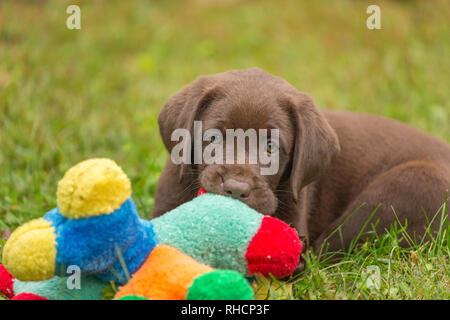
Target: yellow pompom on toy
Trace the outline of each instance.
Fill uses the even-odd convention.
[[[62,215],[68,218],[79,218],[95,216],[112,213],[120,207],[131,195],[131,184],[128,178],[121,168],[113,161],[109,159],[90,159],[80,163],[68,170],[58,185],[57,198],[57,203]]]
[[[14,276],[24,281],[45,280],[52,278],[55,270],[56,244],[55,230],[51,223],[43,218],[39,218],[28,222],[18,228],[12,234],[5,246],[3,252],[3,263]]]

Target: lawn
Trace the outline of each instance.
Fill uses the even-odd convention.
[[[310,93],[321,108],[360,111],[392,117],[428,132],[450,142],[450,23],[450,5],[448,1],[380,1],[382,30],[367,30],[366,23],[368,2],[342,0],[324,1],[249,1],[215,0],[168,1],[0,1],[0,230],[12,230],[27,220],[38,217],[55,206],[57,182],[69,167],[86,158],[109,157],[117,161],[132,179],[135,200],[141,215],[148,217],[153,205],[154,190],[167,155],[159,136],[157,116],[167,98],[199,75],[256,66],[283,77],[302,91]],[[402,249],[397,244],[408,238],[398,225],[384,235],[373,235],[368,242],[352,251],[340,262],[317,261],[314,255],[306,254],[307,268],[300,278],[292,282],[295,292],[270,291],[267,296],[306,299],[450,299],[448,224],[443,223],[441,232],[432,242],[411,244],[411,248]],[[66,7],[75,2],[81,7],[81,30],[67,30],[66,25]],[[371,286],[366,280],[371,269],[380,273],[380,286]],[[447,209],[444,205],[441,214],[446,214]]]

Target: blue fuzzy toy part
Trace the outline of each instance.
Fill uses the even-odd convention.
[[[114,280],[120,283],[126,283],[131,275],[139,269],[157,243],[152,223],[139,217],[134,203],[131,197],[123,203],[119,209],[110,214],[105,214],[93,217],[76,219],[68,219],[60,214],[58,207],[50,211],[43,217],[52,224],[55,229],[57,246],[56,267],[55,274],[65,273],[65,268],[70,265],[77,265],[83,273],[95,274],[105,281]],[[118,254],[118,250],[122,256],[127,270],[124,269]]]

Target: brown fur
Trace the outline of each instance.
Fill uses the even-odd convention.
[[[193,120],[203,120],[206,128],[240,128],[245,129],[280,128],[280,168],[278,174],[271,176],[261,176],[258,171],[259,165],[240,164],[226,165],[184,165],[176,166],[168,159],[158,184],[153,217],[158,216],[193,198],[201,185],[210,192],[228,195],[223,183],[229,180],[228,185],[246,194],[240,199],[262,213],[272,215],[292,224],[298,231],[305,244],[317,248],[331,232],[348,218],[342,229],[342,240],[337,234],[328,239],[332,251],[348,246],[353,238],[357,235],[373,210],[381,203],[373,221],[380,219],[376,229],[381,232],[396,220],[391,205],[395,210],[401,222],[408,219],[408,232],[417,236],[424,233],[427,223],[423,210],[432,218],[444,201],[445,193],[450,187],[450,146],[443,141],[394,120],[367,114],[336,111],[319,111],[309,96],[298,91],[284,80],[256,68],[247,70],[236,70],[214,75],[200,77],[169,99],[159,116],[160,131],[166,147],[170,151],[173,145],[169,138],[174,129],[181,128],[192,130]],[[351,215],[362,204],[361,208]]]

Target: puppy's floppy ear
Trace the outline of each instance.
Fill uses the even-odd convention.
[[[223,92],[219,87],[211,76],[201,76],[192,83],[188,85],[170,98],[165,104],[158,118],[160,133],[166,148],[170,153],[172,149],[177,142],[171,141],[172,132],[176,129],[186,129],[190,132],[191,138],[191,147],[193,150],[194,128],[194,121],[198,119],[203,111],[208,107],[212,101],[224,96]],[[181,164],[179,170],[179,179],[181,182],[186,164]],[[191,152],[192,157],[195,153]]]
[[[297,202],[302,188],[315,180],[328,166],[336,154],[340,151],[340,147],[337,135],[323,115],[316,107],[311,97],[303,93],[299,92],[287,98],[287,104],[295,125],[295,142],[292,165],[290,176],[290,184],[295,203]]]

